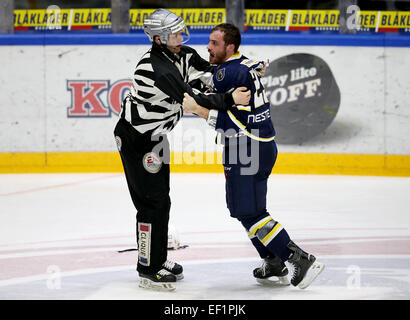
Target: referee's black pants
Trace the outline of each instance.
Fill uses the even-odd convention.
[[[150,134],[146,135],[140,133],[134,129],[130,123],[123,119],[120,119],[115,127],[114,134],[121,157],[122,162],[128,187],[132,200],[137,211],[136,218],[138,253],[137,271],[140,273],[154,273],[161,269],[162,264],[166,261],[167,257],[168,229],[169,215],[171,203],[169,193],[169,181],[170,177],[169,164],[169,145],[166,135],[153,139]],[[159,163],[156,161],[155,156],[166,160]],[[152,152],[159,148],[161,146],[161,151],[153,155]]]

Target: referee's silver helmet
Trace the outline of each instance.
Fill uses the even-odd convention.
[[[189,31],[182,18],[174,13],[165,9],[161,8],[154,11],[149,17],[144,20],[144,32],[149,38],[152,43],[155,36],[159,36],[162,43],[167,44],[169,40],[169,35],[180,32],[183,39],[181,43],[186,43],[190,39],[190,35]]]

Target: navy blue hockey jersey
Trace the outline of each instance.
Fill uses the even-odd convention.
[[[260,67],[260,61],[251,60],[242,55],[238,52],[216,69],[213,76],[214,90],[219,93],[224,93],[233,90],[238,87],[246,87],[251,90],[251,98],[248,106],[239,105],[234,105],[225,112],[218,112],[218,117],[216,123],[215,129],[219,131],[228,132],[234,132],[238,134],[243,134],[253,139],[263,142],[272,141],[275,136],[275,132],[270,115],[270,104],[265,94],[264,88],[261,82],[259,73],[256,69]],[[229,138],[229,134],[225,134],[225,138]]]

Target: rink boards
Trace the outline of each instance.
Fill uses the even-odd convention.
[[[0,54],[4,69],[0,77],[2,88],[0,99],[1,134],[0,145],[0,172],[117,172],[122,170],[113,134],[122,99],[127,92],[136,62],[149,48],[144,38],[137,35],[104,35],[75,36],[17,35],[1,37]],[[410,176],[410,128],[409,124],[410,76],[406,71],[410,68],[410,37],[401,35],[390,36],[362,35],[351,36],[298,34],[293,36],[268,34],[263,35],[245,34],[241,52],[252,59],[276,61],[297,54],[321,60],[327,65],[340,93],[340,97],[331,101],[337,108],[329,111],[329,124],[318,133],[299,142],[285,142],[278,131],[279,158],[273,172],[281,173],[353,174]],[[221,148],[214,144],[215,132],[208,128],[203,120],[187,113],[170,135],[173,172],[222,172]],[[293,98],[300,104],[335,94],[324,88],[329,79],[319,73],[320,67],[313,67],[309,60],[277,75],[272,71],[265,76],[264,83],[270,102],[279,108]],[[191,41],[193,47],[206,59],[207,34],[193,34]],[[277,128],[286,120],[273,117]],[[305,133],[302,128],[294,131],[303,137]],[[302,92],[298,95],[295,86],[302,86]],[[326,110],[326,102],[319,101]],[[310,97],[307,90],[312,88]],[[314,111],[308,116],[315,117]],[[288,81],[280,81],[281,76]]]

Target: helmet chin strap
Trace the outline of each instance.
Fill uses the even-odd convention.
[[[162,42],[160,37],[159,36],[155,36],[154,39],[154,43],[159,46],[165,51],[166,51],[170,54],[172,55],[176,55],[179,56],[178,54],[173,52],[168,48],[167,44],[165,44]],[[160,41],[157,41],[158,40]]]
[[[153,42],[162,47],[166,47],[167,46],[165,42],[164,44],[163,41],[162,41],[160,36],[155,36],[153,40]]]
[[[169,49],[166,44],[161,43],[160,45],[163,50],[167,50],[168,52],[172,53]]]
[[[161,49],[168,58],[172,61],[176,58],[179,59],[179,55],[178,53],[174,53],[170,51],[166,44],[163,44],[160,40],[160,43],[158,43],[155,41],[154,40],[155,45],[161,48]]]

